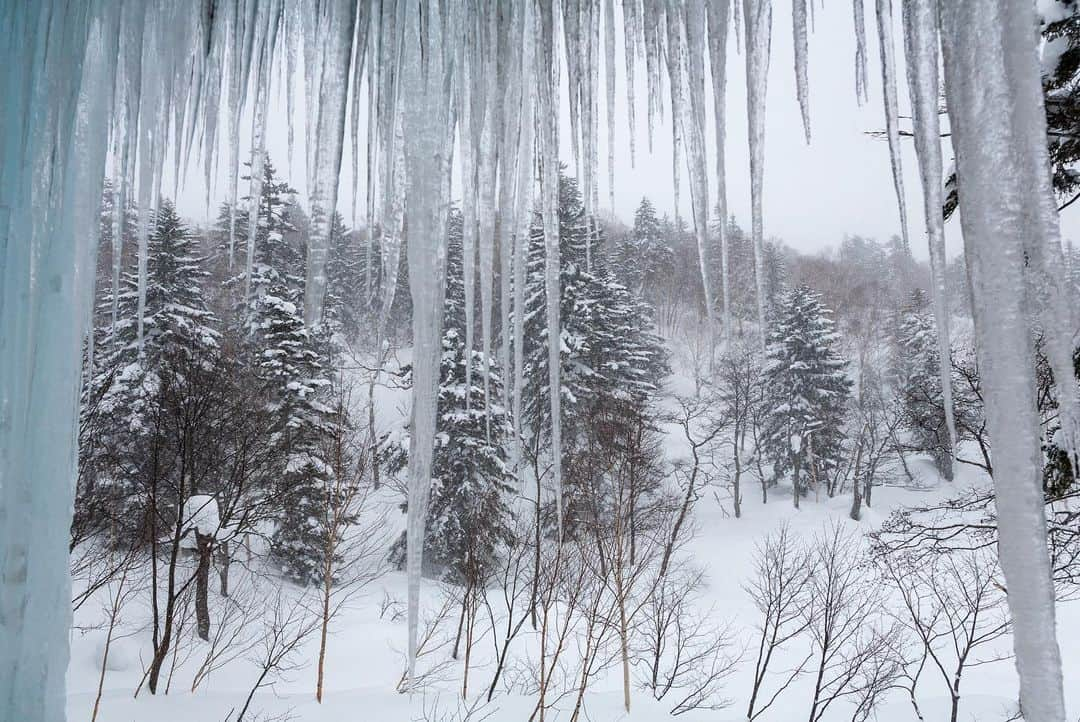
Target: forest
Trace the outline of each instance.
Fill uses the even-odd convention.
[[[1080,455],[1080,252],[1066,236],[1079,189],[1080,4],[1072,0],[876,0],[843,7],[854,57],[852,103],[878,102],[885,115],[855,132],[881,150],[890,234],[859,234],[860,208],[839,221],[852,227],[824,245],[776,233],[765,210],[768,76],[794,71],[793,127],[811,144],[810,48],[823,49],[830,3],[760,0],[206,0],[193,8],[178,0],[0,1],[9,37],[0,47],[0,342],[0,722],[387,720],[434,722],[639,720],[1068,722],[1080,711],[1080,487],[1074,474]],[[744,70],[747,169],[727,162],[731,69]],[[627,168],[670,148],[672,177],[641,182]],[[782,15],[790,9],[792,68],[769,68]],[[769,173],[791,172],[773,153]]]

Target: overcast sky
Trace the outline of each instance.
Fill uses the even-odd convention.
[[[872,1],[866,5],[870,86],[870,102],[861,108],[856,102],[854,76],[855,41],[851,3],[834,3],[817,9],[815,27],[810,37],[809,72],[812,143],[805,143],[795,90],[790,0],[775,0],[774,5],[772,54],[768,93],[764,199],[765,235],[778,237],[802,252],[837,245],[846,233],[885,239],[899,232],[899,215],[892,185],[887,143],[867,134],[884,127],[879,56]],[[670,116],[656,122],[652,154],[647,147],[646,96],[643,62],[636,73],[636,166],[630,165],[622,36],[618,34],[617,62],[615,214],[628,222],[642,196],[648,196],[661,212],[672,212],[674,205]],[[750,194],[745,85],[745,56],[735,53],[734,37],[729,40],[727,174],[730,211],[745,228],[750,226]],[[287,115],[283,92],[272,93],[267,146],[274,163],[301,193],[305,192],[302,94],[298,91],[293,168],[287,164]],[[911,139],[904,139],[902,159],[912,245],[917,256],[926,257],[920,183]],[[194,179],[178,194],[182,213],[201,222],[207,218],[204,184]],[[338,208],[351,223],[351,141],[347,137]],[[603,100],[601,96],[600,149],[600,205],[607,206],[607,136]],[[901,116],[909,115],[901,36],[895,31]],[[710,92],[707,130],[710,178],[710,206],[715,196],[712,100]],[[1061,217],[1064,237],[1080,236],[1080,217],[1070,209]],[[681,161],[681,213],[689,220],[689,181]],[[950,255],[960,252],[959,223],[955,218],[947,227]],[[561,134],[564,161],[570,164],[569,128],[565,105]],[[213,207],[226,196],[223,180],[211,194]],[[243,133],[241,149],[250,147],[249,134]],[[367,131],[361,118],[361,147]],[[223,153],[219,161],[223,171],[227,161]],[[952,151],[945,145],[946,163]]]

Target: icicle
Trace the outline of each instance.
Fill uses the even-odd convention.
[[[350,120],[352,183],[352,193],[351,216],[354,228],[360,224],[357,209],[359,196],[360,138],[359,125],[362,79],[366,55],[370,16],[370,4],[358,2],[353,44],[352,81],[350,91],[351,97]]]
[[[497,130],[501,125],[500,109],[497,97],[497,75],[496,52],[498,11],[492,6],[482,18],[487,27],[480,32],[484,41],[480,65],[482,86],[483,112],[479,151],[478,178],[478,202],[479,261],[481,300],[481,347],[484,359],[483,368],[484,408],[485,418],[489,419],[490,395],[490,366],[492,333],[495,225],[495,205],[497,158]],[[489,421],[485,432],[490,436]]]
[[[770,50],[772,13],[771,0],[744,0],[743,19],[745,24],[746,42],[747,105],[750,153],[752,210],[752,233],[759,330],[762,346],[767,342],[768,332],[766,322],[763,235],[763,187],[764,165],[765,104]]]
[[[960,214],[975,311],[975,325],[982,387],[987,403],[987,427],[994,454],[994,482],[998,535],[998,555],[1007,588],[1024,719],[1030,722],[1065,722],[1060,650],[1055,635],[1055,593],[1048,554],[1039,415],[1036,409],[1036,380],[1030,316],[1046,299],[1054,309],[1060,300],[1049,264],[1059,259],[1060,245],[1047,151],[1043,91],[1036,49],[1036,25],[1033,4],[1011,0],[951,0],[940,4],[947,102],[957,167]],[[1076,396],[1071,362],[1061,377],[1050,355],[1064,407],[1062,432],[1071,453],[1070,407]],[[1050,326],[1051,336],[1070,341],[1058,326]]]
[[[376,181],[378,169],[377,135],[378,125],[380,62],[381,22],[375,22],[371,29],[370,42],[370,58],[368,74],[368,104],[366,162],[366,212],[367,240],[365,252],[365,302],[371,303],[373,296],[373,277],[372,270],[374,251],[375,213],[377,201],[377,190]]]
[[[308,136],[313,138],[308,184],[311,206],[312,227],[307,249],[304,312],[305,325],[312,327],[321,322],[327,282],[325,272],[332,216],[336,208],[346,118],[348,75],[351,56],[356,4],[353,0],[328,0],[320,10],[316,29],[317,37],[312,37],[305,45],[318,43],[322,59],[311,73],[315,123],[309,127]]]
[[[244,298],[246,303],[251,302],[251,283],[253,270],[255,245],[258,233],[258,218],[262,196],[266,156],[265,143],[265,125],[268,106],[272,65],[271,61],[274,55],[277,34],[280,0],[272,0],[267,5],[270,9],[270,14],[265,27],[265,39],[261,44],[256,65],[256,94],[253,112],[252,147],[250,170],[250,182],[247,242],[245,264],[245,289]]]
[[[859,106],[868,101],[868,78],[865,21],[863,0],[853,0],[854,29],[856,42],[855,63],[856,89],[856,98]]]
[[[581,30],[581,14],[580,3],[591,0],[562,0],[562,13],[567,75],[569,88],[569,109],[571,148],[575,176],[580,179],[582,175],[582,100],[581,63],[580,56],[584,42]],[[588,188],[582,188],[584,202],[588,203]]]
[[[683,135],[682,131],[684,108],[684,86],[682,66],[684,51],[681,35],[682,31],[681,14],[679,4],[673,0],[665,0],[668,4],[664,22],[667,38],[666,59],[668,71],[672,125],[672,179],[676,227],[680,226],[680,181],[679,166],[682,155]]]
[[[646,62],[647,84],[647,92],[648,148],[651,154],[653,143],[655,117],[662,116],[661,83],[661,57],[660,23],[662,19],[661,4],[665,0],[643,0],[644,18],[643,28]]]
[[[516,195],[514,213],[514,293],[513,344],[514,350],[513,381],[514,461],[520,484],[524,482],[520,467],[523,458],[522,439],[522,398],[524,383],[524,318],[526,309],[525,288],[527,281],[527,260],[533,216],[533,205],[535,158],[534,132],[537,125],[535,114],[535,84],[537,80],[535,39],[537,30],[532,3],[524,3],[521,81],[521,130],[518,141]]]
[[[285,35],[286,87],[287,143],[287,162],[290,172],[293,172],[294,142],[296,67],[297,69],[298,41],[301,36],[300,23],[296,6],[291,3],[287,3],[285,13],[286,31]]]
[[[629,132],[629,150],[631,167],[635,167],[636,157],[636,121],[635,114],[636,110],[635,97],[635,65],[639,54],[638,45],[640,32],[639,27],[640,0],[623,0],[624,47],[627,97],[627,116]]]
[[[705,133],[706,122],[704,73],[706,34],[706,0],[688,0],[684,3],[673,2],[669,7],[669,38],[671,34],[670,26],[675,25],[675,38],[678,39],[680,23],[685,35],[686,45],[684,50],[681,43],[669,42],[669,54],[680,53],[687,70],[689,109],[684,109],[678,119],[685,129],[687,158],[690,178],[691,209],[698,249],[698,257],[704,295],[710,354],[711,358],[715,328],[715,307],[710,270],[711,265],[709,249],[709,203]],[[673,77],[671,84],[674,91],[677,81]],[[673,91],[673,114],[675,109],[675,95]]]
[[[742,39],[741,0],[732,0],[732,23],[735,30],[734,35],[735,39],[736,53],[741,55],[742,49]]]
[[[476,154],[481,142],[482,118],[475,118],[474,102],[478,83],[482,76],[482,69],[475,68],[478,63],[475,49],[468,41],[458,48],[458,63],[462,70],[458,103],[459,131],[459,143],[461,151],[461,178],[463,221],[463,231],[462,235],[465,318],[465,357],[470,358],[474,348],[475,288],[476,276],[475,263],[478,228],[478,165]],[[472,389],[473,363],[466,363],[466,389]],[[471,19],[466,19],[470,24],[467,35],[475,42],[476,30]],[[465,399],[467,410],[471,403],[471,393],[467,393]]]
[[[807,67],[808,51],[807,12],[807,0],[792,0],[793,16],[793,36],[797,95],[800,107],[806,142],[810,143],[809,88]],[[813,0],[809,0],[812,6]]]
[[[605,58],[605,76],[608,164],[608,184],[609,206],[613,215],[615,211],[615,91],[616,80],[615,59],[616,55],[615,42],[615,25],[614,0],[605,0],[604,38]]]
[[[726,163],[726,74],[727,44],[732,0],[709,0],[707,10],[710,63],[714,104],[714,121],[716,141],[717,212],[721,250],[721,273],[723,316],[723,333],[726,346],[730,347],[731,333],[731,305],[729,275],[729,255],[727,229]],[[736,7],[740,0],[735,0]]]
[[[550,0],[540,0],[539,20],[541,41],[538,68],[538,107],[542,210],[545,245],[545,279],[550,411],[551,417],[552,477],[556,506],[556,526],[560,544],[562,540],[563,505],[562,494],[561,376],[560,257],[558,204],[559,194],[558,134],[557,113],[557,78],[554,73],[554,15]]]
[[[942,159],[938,110],[939,78],[938,59],[937,0],[904,0],[903,11],[907,75],[912,108],[915,143],[922,184],[933,291],[933,300],[938,342],[939,370],[949,447],[950,478],[956,450],[956,435],[951,380],[951,334],[945,273],[946,265],[942,187]]]
[[[527,2],[510,9],[509,18],[503,17],[508,26],[499,32],[499,75],[507,80],[506,101],[501,114],[502,128],[498,145],[499,163],[498,233],[500,290],[500,327],[499,366],[503,381],[503,408],[509,412],[513,409],[512,367],[513,267],[515,253],[514,238],[516,227],[517,191],[520,138],[524,125],[532,121],[523,116],[523,52]]]
[[[122,264],[123,242],[123,236],[125,228],[125,195],[123,189],[126,181],[122,178],[118,178],[116,190],[113,194],[113,209],[111,249],[112,258],[111,291],[111,311],[110,336],[115,344],[117,338],[117,327]]]
[[[167,57],[165,36],[169,22],[168,17],[158,17],[150,28],[143,45],[142,62],[144,68],[141,78],[138,145],[138,185],[139,195],[137,285],[138,289],[137,314],[137,346],[141,355],[144,344],[144,325],[147,285],[148,245],[151,224],[156,221],[156,212],[160,197],[160,187],[168,123],[166,103],[172,98],[166,87],[167,81],[162,76],[167,73],[161,58]]]
[[[441,332],[445,284],[446,232],[450,163],[452,122],[450,90],[446,77],[444,47],[457,39],[444,38],[442,33],[453,34],[456,28],[446,22],[438,0],[424,0],[419,8],[410,3],[403,30],[402,74],[407,183],[406,213],[409,232],[408,257],[413,305],[414,352],[412,429],[409,458],[407,529],[408,623],[408,679],[414,681],[418,638],[419,600],[425,522],[431,482],[441,351]]]
[[[892,7],[891,0],[876,0],[876,13],[882,72],[883,94],[886,124],[893,180],[899,211],[902,242],[905,250],[910,252],[906,203],[902,170],[898,122],[899,117],[895,71],[895,54],[892,31]]]
[[[0,2],[5,36],[0,48],[0,170],[0,578],[0,719],[24,722],[48,722],[63,719],[71,617],[68,536],[73,500],[76,452],[75,435],[82,341],[88,317],[106,152],[111,89],[117,60],[117,7],[98,3]]]

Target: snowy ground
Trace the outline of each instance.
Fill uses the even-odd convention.
[[[394,691],[404,666],[405,621],[384,608],[386,600],[405,600],[405,575],[391,571],[335,619],[327,655],[325,697],[321,705],[314,700],[317,637],[313,635],[296,654],[296,667],[256,695],[246,720],[294,719],[315,722],[465,720],[460,707],[460,665],[425,694],[403,695]],[[708,582],[700,604],[739,632],[741,644],[749,644],[757,614],[742,586],[751,574],[753,549],[767,532],[786,520],[798,535],[812,536],[833,520],[847,520],[849,497],[805,501],[801,510],[793,510],[790,497],[777,493],[766,506],[748,489],[743,518],[735,519],[724,496],[705,495],[694,510],[697,534],[689,549],[695,562],[705,568]],[[252,663],[241,659],[214,673],[194,694],[188,690],[202,654],[196,645],[190,658],[177,664],[168,695],[151,696],[145,689],[133,698],[147,660],[149,642],[144,605],[133,603],[125,613],[122,633],[131,635],[113,642],[98,720],[105,722],[214,722],[234,718],[258,672]],[[1016,677],[1011,660],[974,668],[965,673],[960,719],[987,722],[1007,719],[1015,713]],[[90,719],[100,671],[105,630],[73,631],[67,711],[70,720]],[[622,712],[620,679],[614,671],[595,683],[586,699],[588,719],[600,722],[628,719],[650,722],[669,720],[670,703],[654,703],[645,691],[635,691],[631,716]],[[1064,658],[1070,720],[1080,712],[1080,604],[1060,604],[1058,637]],[[725,688],[733,704],[720,712],[688,712],[679,719],[715,722],[744,719],[753,660],[748,652]],[[886,487],[875,491],[873,509],[867,509],[860,527],[871,531],[895,506],[922,502],[951,490],[940,487],[925,491]],[[470,719],[526,721],[533,710],[534,698],[502,694]],[[760,720],[780,722],[805,719],[809,699],[806,684],[796,684]],[[928,674],[921,685],[921,704],[926,720],[948,720],[948,697],[940,682]],[[916,719],[906,698],[895,692],[880,709],[876,718],[885,722],[908,722]],[[485,688],[490,680],[489,643],[480,642],[469,696]],[[404,410],[401,391],[380,390],[383,425]],[[85,605],[76,616],[76,627],[91,627],[102,616],[100,598]],[[440,604],[440,590],[430,582],[425,587],[425,605],[430,611]],[[826,720],[850,720],[851,710],[841,706],[829,711]],[[691,393],[693,384],[677,377],[670,387],[674,393]],[[673,459],[682,453],[677,435],[669,435],[668,453]],[[980,481],[966,471],[956,486]],[[569,713],[556,711],[548,720],[569,720]],[[927,464],[919,470],[929,478],[933,472]],[[534,640],[524,639],[523,650]]]

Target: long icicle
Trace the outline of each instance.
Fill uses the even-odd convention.
[[[807,0],[792,0],[793,16],[792,20],[797,96],[800,108],[806,141],[808,145],[811,139],[809,105],[808,58]]]
[[[688,0],[683,4],[673,2],[669,7],[669,24],[675,24],[677,36],[681,31],[686,44],[668,48],[670,53],[678,52],[680,56],[680,67],[685,66],[688,103],[677,120],[685,127],[687,162],[690,180],[691,210],[698,250],[698,260],[704,296],[710,364],[714,347],[715,321],[715,305],[710,271],[711,263],[709,249],[709,201],[705,136],[706,119],[704,74],[706,34],[706,0]],[[672,78],[672,88],[676,86],[676,79]]]
[[[442,325],[446,264],[446,234],[452,129],[451,96],[446,67],[453,64],[443,54],[450,41],[446,35],[455,31],[444,14],[451,12],[435,0],[423,0],[419,3],[408,3],[403,29],[402,94],[407,178],[406,215],[410,236],[407,250],[413,305],[414,351],[412,429],[409,454],[406,553],[407,568],[408,678],[411,687],[416,679],[420,590],[426,514],[430,494],[440,370]]]
[[[556,508],[556,524],[558,539],[561,544],[563,531],[561,406],[561,372],[560,246],[558,209],[559,183],[557,104],[556,90],[558,86],[554,58],[554,14],[551,0],[540,0],[540,55],[538,67],[538,107],[540,138],[542,214],[545,244],[545,280],[550,410],[551,418],[552,474]]]
[[[855,55],[856,100],[860,106],[868,101],[868,79],[864,0],[853,0],[853,18],[856,44]]]
[[[989,438],[994,452],[994,488],[998,537],[997,548],[1013,624],[1013,642],[1024,718],[1030,722],[1066,722],[1060,648],[1056,637],[1055,594],[1047,540],[1046,499],[1042,482],[1042,445],[1030,314],[1041,304],[1038,282],[1042,264],[1060,244],[1046,145],[1046,125],[1033,4],[1011,0],[950,0],[940,5],[945,84],[953,147],[956,154],[960,215],[975,311],[975,327]],[[1059,388],[1075,390],[1072,368],[1068,368]]]
[[[895,53],[892,28],[892,0],[876,0],[876,14],[882,73],[883,96],[891,169],[900,218],[901,235],[903,246],[906,252],[910,252],[906,202],[900,153],[899,118],[895,68]]]
[[[745,26],[746,44],[747,107],[750,144],[751,191],[752,199],[752,234],[758,321],[761,347],[767,343],[768,331],[766,323],[763,224],[763,202],[765,106],[770,47],[772,12],[771,0],[743,0],[743,18]]]
[[[481,48],[480,77],[482,83],[483,111],[479,151],[478,178],[478,194],[479,266],[481,306],[481,347],[483,355],[483,379],[485,432],[490,439],[490,382],[492,343],[495,225],[495,207],[497,172],[497,143],[501,122],[498,96],[496,50],[499,12],[492,4],[482,18],[485,26],[480,35],[484,41]]]
[[[723,312],[722,321],[725,346],[730,349],[731,337],[731,301],[729,271],[729,241],[727,231],[726,157],[726,94],[727,76],[726,72],[727,44],[731,14],[731,0],[709,0],[707,8],[708,39],[714,108],[714,119],[716,150],[717,203],[718,229],[721,251],[721,279]]]
[[[536,27],[533,2],[525,2],[524,7],[524,19],[521,76],[522,98],[521,111],[522,123],[517,155],[518,173],[516,184],[516,205],[514,211],[514,317],[513,404],[515,469],[521,486],[524,482],[520,467],[523,458],[522,439],[522,404],[524,380],[524,321],[526,301],[525,288],[527,281],[527,261],[533,215],[535,157],[535,92],[536,74],[535,47]]]
[[[947,478],[952,478],[957,441],[951,380],[951,344],[950,321],[945,273],[946,256],[943,213],[942,173],[943,169],[938,111],[939,77],[938,57],[937,0],[904,0],[903,10],[907,75],[912,109],[916,152],[921,174],[933,291],[933,301],[937,333],[939,369],[949,446]]]
[[[623,0],[622,4],[623,14],[625,69],[627,101],[627,117],[629,132],[628,138],[629,142],[630,164],[633,169],[636,162],[636,136],[635,80],[635,67],[639,51],[640,0]]]

